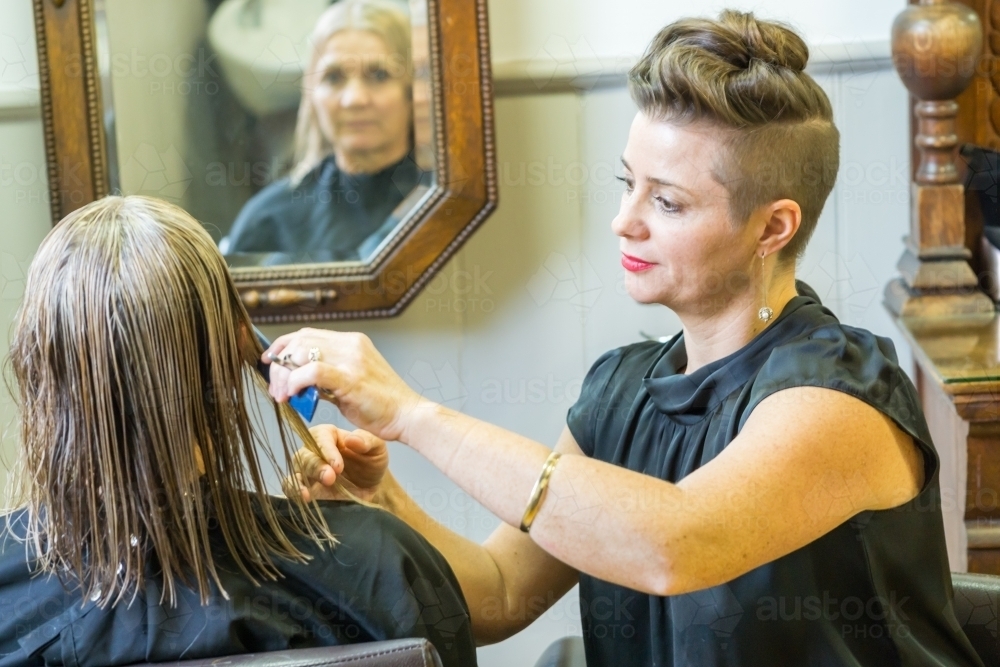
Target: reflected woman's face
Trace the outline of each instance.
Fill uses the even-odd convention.
[[[333,35],[327,42],[317,61],[316,79],[311,98],[321,131],[334,148],[338,166],[349,173],[373,173],[403,158],[409,150],[409,143],[412,109],[405,64],[391,51],[380,37],[372,32],[357,30],[344,30]]]

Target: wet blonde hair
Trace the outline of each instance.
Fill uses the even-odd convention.
[[[327,156],[333,151],[333,146],[323,133],[311,100],[312,89],[317,85],[316,77],[320,76],[317,66],[329,40],[338,33],[347,30],[368,31],[381,38],[392,55],[394,74],[405,81],[408,88],[412,81],[412,53],[411,31],[409,17],[398,2],[391,0],[340,0],[327,9],[320,17],[310,38],[313,48],[305,74],[295,133],[293,165],[290,177],[292,184],[296,185]]]
[[[10,357],[20,412],[23,473],[18,494],[29,510],[27,538],[43,571],[75,577],[83,598],[115,603],[142,588],[147,564],[153,561],[162,574],[164,597],[174,604],[178,582],[198,590],[205,604],[212,581],[221,589],[209,535],[216,526],[239,568],[253,580],[278,577],[273,558],[306,560],[288,536],[295,533],[330,545],[334,540],[316,505],[292,496],[290,517],[279,517],[266,493],[260,451],[276,471],[278,464],[247,404],[248,383],[265,387],[254,366],[262,352],[223,258],[205,229],[180,208],[159,200],[134,196],[99,199],[64,218],[45,238],[28,272],[24,301],[17,315]],[[317,447],[305,425],[286,404],[274,404],[287,469],[291,468],[294,434],[316,453]],[[199,478],[197,446],[204,466],[204,479]]]
[[[797,201],[803,213],[799,231],[778,255],[780,259],[793,261],[803,253],[833,186],[839,166],[839,137],[828,96],[805,71],[809,53],[804,41],[791,28],[776,22],[759,20],[752,14],[727,9],[717,19],[685,18],[663,28],[629,74],[629,90],[634,101],[646,116],[673,123],[707,123],[721,129],[725,148],[712,170],[716,180],[728,188],[730,213],[735,222],[744,223],[757,208],[783,198]]]

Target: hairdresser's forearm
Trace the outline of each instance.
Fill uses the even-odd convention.
[[[424,401],[408,411],[400,440],[424,456],[464,490],[502,520],[513,526],[518,526],[533,486],[544,463],[551,451],[548,447],[525,437],[428,401]]]
[[[675,514],[683,502],[680,489],[668,482],[582,456],[575,446],[561,448],[565,454],[550,479],[549,492],[533,525],[530,536],[537,546],[569,567],[598,578],[652,594],[664,594],[666,578],[675,579],[676,557],[688,564],[698,564],[703,554],[692,554],[686,546],[688,525]],[[550,449],[527,438],[430,402],[422,402],[404,414],[400,440],[419,452],[480,503],[516,530]],[[648,499],[649,512],[637,512],[621,501],[632,497]]]

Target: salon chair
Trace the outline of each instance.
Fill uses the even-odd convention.
[[[441,663],[436,651],[427,640],[406,639],[321,648],[301,649],[172,663],[177,667],[327,667],[345,666],[356,667],[440,667]],[[984,663],[985,667],[1000,667],[1000,576],[954,573],[953,579],[955,615]],[[582,637],[564,637],[550,645],[536,663],[534,667],[586,667]],[[152,664],[135,667],[154,667]]]
[[[299,649],[262,653],[257,653],[166,663],[139,665],[134,667],[163,667],[167,665],[178,667],[335,667],[343,665],[353,667],[441,667],[439,656],[431,643],[424,639],[402,639],[328,647]]]
[[[982,659],[985,667],[1000,667],[1000,576],[980,574],[965,574],[953,573],[954,603],[955,615],[972,644]]]
[[[986,667],[1000,667],[1000,576],[953,573],[954,603],[955,614],[964,631]],[[565,637],[552,644],[542,655],[534,667],[586,667],[582,637]]]

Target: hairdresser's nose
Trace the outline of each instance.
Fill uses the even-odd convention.
[[[611,223],[612,231],[620,237],[632,240],[642,240],[648,237],[648,229],[643,216],[645,212],[642,205],[643,200],[636,191],[624,191],[621,196],[620,210]]]

